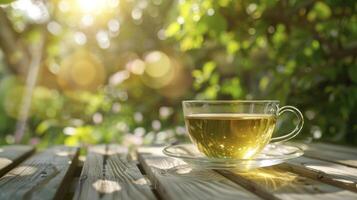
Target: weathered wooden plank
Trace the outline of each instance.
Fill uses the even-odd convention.
[[[99,146],[90,147],[87,155],[79,181],[79,185],[77,188],[74,199],[81,199],[85,200],[89,199],[93,200],[98,199],[133,199],[138,200],[143,199],[156,199],[146,180],[134,162],[127,161],[127,149],[116,145],[99,145]]]
[[[36,149],[32,146],[22,145],[11,145],[7,146],[0,147],[0,177],[4,175],[7,172],[32,154],[35,150]]]
[[[26,160],[3,176],[0,180],[0,200],[13,199],[58,199],[63,197],[67,188],[69,180],[75,168],[77,162],[79,149],[75,147],[58,146],[48,149],[41,153],[35,155]]]
[[[281,168],[313,179],[322,181],[326,183],[330,184],[356,192],[357,192],[357,169],[342,165],[325,161],[304,157],[293,159],[285,163],[280,165]]]
[[[138,159],[143,168],[150,179],[154,187],[163,199],[179,200],[183,199],[187,200],[194,199],[236,199],[258,199],[258,197],[240,186],[225,178],[221,175],[211,170],[203,169],[195,169],[188,166],[182,166],[186,163],[180,160],[167,157],[162,154],[162,148],[156,147],[143,147],[138,149]]]
[[[331,199],[338,200],[343,197],[344,200],[357,199],[357,193],[356,193],[321,182],[290,172],[274,167],[270,167],[266,168],[262,168],[243,173],[236,172],[233,170],[220,170],[219,172],[226,177],[247,188],[266,198],[264,195],[269,193],[273,194],[276,199],[293,200],[311,200],[320,199],[327,200]]]
[[[310,146],[314,146],[316,148],[323,150],[328,150],[337,151],[343,153],[348,153],[357,154],[357,148],[346,146],[332,144],[324,143],[312,143],[308,145]]]
[[[308,157],[318,159],[332,162],[345,165],[351,167],[357,168],[357,154],[351,154],[343,153],[331,150],[321,150],[314,148],[310,148],[305,151],[304,155]]]
[[[351,167],[357,168],[357,152],[353,152],[351,149],[347,150],[347,148],[345,148],[335,145],[321,145],[323,144],[316,145],[312,143],[312,144],[290,143],[291,144],[298,146],[304,150],[304,156],[316,159],[327,161],[344,165]]]

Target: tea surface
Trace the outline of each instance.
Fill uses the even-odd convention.
[[[199,150],[209,157],[222,158],[235,158],[246,159],[254,157],[258,153],[259,153],[270,140],[276,124],[276,118],[274,115],[262,114],[237,114],[223,113],[221,114],[192,114],[185,117],[186,127],[189,133],[191,140],[195,143]]]

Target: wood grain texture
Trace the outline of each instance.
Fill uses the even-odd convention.
[[[35,150],[35,148],[31,146],[23,145],[10,145],[8,146],[4,146],[0,147],[0,177],[4,175],[7,172],[32,154]]]
[[[167,157],[162,154],[162,148],[158,147],[143,147],[138,149],[138,159],[143,168],[150,179],[154,187],[158,192],[162,199],[179,200],[183,199],[188,200],[193,199],[197,200],[216,199],[258,199],[260,198],[240,186],[225,178],[221,175],[211,170],[203,169],[193,169],[187,166],[183,161]]]
[[[337,145],[323,144],[309,144],[293,143],[289,142],[289,144],[292,144],[298,146],[304,150],[304,156],[320,160],[327,161],[351,167],[357,168],[357,151],[353,151],[353,148],[342,147]]]
[[[63,197],[68,186],[67,182],[71,177],[76,165],[79,151],[78,148],[62,146],[58,146],[48,149],[41,153],[35,155],[26,160],[3,176],[0,180],[0,200],[27,199],[59,199]]]
[[[226,177],[240,184],[265,198],[271,199],[271,196],[264,196],[267,194],[272,194],[276,199],[293,200],[312,200],[319,199],[328,200],[332,199],[337,200],[342,198],[345,200],[352,200],[357,199],[357,193],[352,192],[338,187],[321,182],[290,172],[274,167],[270,167],[266,168],[262,168],[243,173],[236,172],[233,170],[220,170],[219,172]]]
[[[87,156],[79,181],[79,185],[75,194],[74,199],[81,199],[85,200],[89,199],[93,200],[98,199],[126,199],[145,200],[156,199],[148,183],[134,162],[127,161],[127,149],[116,145],[99,145],[89,148]]]
[[[346,189],[357,192],[357,169],[342,165],[326,161],[325,161],[304,157],[294,159],[290,160],[285,163],[280,165],[281,168],[304,176],[330,184]]]
[[[357,148],[346,146],[332,144],[324,143],[312,143],[310,145],[321,150],[325,150],[324,149],[336,151],[343,153],[349,153],[356,154],[357,152]]]

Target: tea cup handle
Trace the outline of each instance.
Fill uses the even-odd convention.
[[[290,106],[284,106],[280,108],[279,109],[278,116],[279,116],[285,112],[291,112],[295,114],[295,115],[298,119],[298,123],[295,128],[294,130],[289,133],[282,136],[272,138],[270,141],[271,142],[283,142],[291,139],[298,135],[302,128],[304,123],[303,115],[302,114],[296,107]]]

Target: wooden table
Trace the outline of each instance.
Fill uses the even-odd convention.
[[[299,199],[303,200],[314,199],[352,199],[357,200],[357,149],[353,148],[318,143],[318,144],[301,145],[305,150],[304,156],[273,167],[263,168],[244,173],[240,173],[233,170],[216,170],[181,168],[176,167],[183,164],[183,161],[167,157],[161,153],[162,147],[141,147],[136,150],[128,152],[128,149],[115,144],[93,146],[87,149],[84,163],[79,156],[79,148],[62,146],[56,146],[37,153],[33,147],[18,145],[0,147],[0,200],[33,199],[81,199],[85,200],[98,199],[131,199],[135,200],[146,199],[264,199]]]

